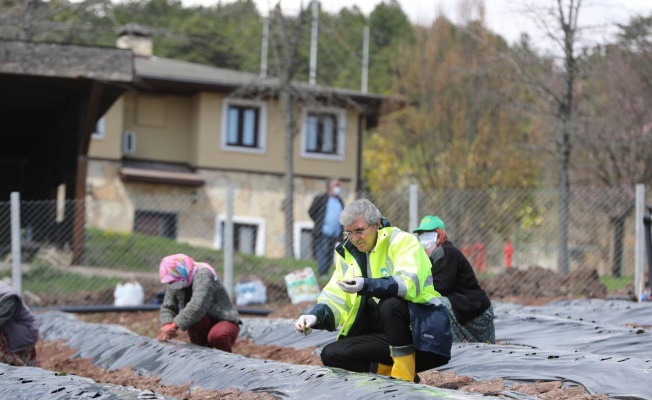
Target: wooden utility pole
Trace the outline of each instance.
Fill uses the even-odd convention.
[[[318,36],[319,14],[319,0],[313,0],[312,5],[312,24],[311,39],[310,58],[309,81],[311,85],[316,85],[317,60]]]
[[[284,213],[285,229],[284,234],[285,256],[289,258],[294,256],[294,239],[293,235],[294,219],[294,140],[297,134],[296,110],[297,90],[292,83],[295,74],[298,67],[298,59],[297,52],[301,34],[306,22],[305,13],[301,9],[291,32],[288,20],[283,16],[279,3],[275,8],[273,14],[273,21],[272,49],[274,53],[275,63],[279,80],[279,96],[285,122],[285,171],[284,175],[285,185],[285,196],[282,207]]]

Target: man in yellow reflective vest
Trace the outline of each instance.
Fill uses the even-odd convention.
[[[323,347],[321,358],[324,365],[359,372],[372,372],[409,381],[418,381],[417,373],[449,363],[452,342],[449,319],[439,295],[432,285],[431,264],[418,239],[411,234],[391,226],[372,202],[366,199],[359,199],[346,206],[340,214],[340,222],[343,226],[345,239],[335,249],[337,257],[336,269],[321,293],[314,308],[307,314],[300,316],[295,325],[296,332],[307,335],[312,328],[333,331],[340,327],[337,340]]]

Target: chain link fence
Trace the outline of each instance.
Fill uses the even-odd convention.
[[[20,220],[22,289],[29,304],[33,306],[113,305],[116,286],[128,282],[138,282],[144,290],[144,302],[155,303],[164,289],[158,279],[158,262],[166,255],[182,252],[213,265],[224,281],[225,265],[232,264],[232,281],[226,280],[235,296],[243,295],[233,288],[246,282],[264,283],[266,306],[291,302],[286,285],[286,275],[307,268],[318,271],[311,253],[310,221],[305,202],[295,204],[293,235],[295,254],[285,258],[281,251],[286,248],[281,204],[276,200],[266,202],[259,197],[256,206],[275,214],[274,218],[248,218],[245,210],[236,211],[230,231],[226,192],[214,191],[210,197],[140,195],[119,200],[100,200],[88,195],[85,202],[25,201],[20,202]],[[572,189],[570,196],[568,260],[561,273],[558,263],[559,197],[556,189],[515,189],[415,191],[408,188],[380,194],[357,194],[373,201],[393,225],[409,231],[427,214],[438,215],[444,220],[449,239],[466,254],[473,265],[481,283],[492,299],[503,299],[512,296],[551,297],[603,297],[609,295],[631,296],[634,282],[634,251],[635,245],[634,196],[622,190]],[[0,230],[0,278],[11,279],[12,270],[10,202],[0,202],[0,216],[5,223]],[[232,232],[233,254],[226,248],[225,232]],[[357,196],[349,195],[346,204]],[[317,280],[319,287],[326,281]]]

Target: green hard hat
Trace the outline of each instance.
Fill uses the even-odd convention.
[[[432,231],[438,228],[445,230],[445,225],[443,221],[437,216],[428,215],[423,217],[421,221],[419,226],[412,232],[417,233],[427,231]]]

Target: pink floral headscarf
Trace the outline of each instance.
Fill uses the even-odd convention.
[[[202,262],[195,263],[192,257],[180,253],[164,257],[161,261],[159,268],[159,272],[161,283],[169,284],[170,283],[180,281],[185,281],[186,283],[185,287],[191,285],[195,274],[201,268],[207,268],[216,277],[218,277],[213,267],[206,263]]]

